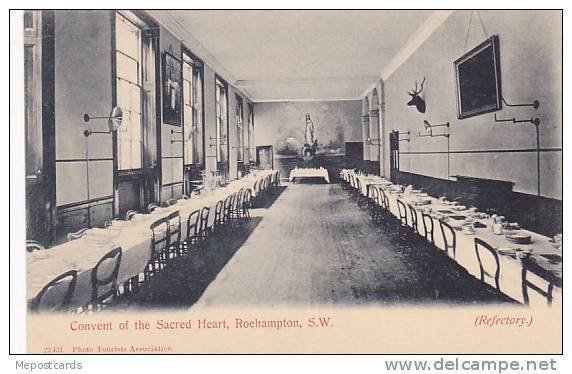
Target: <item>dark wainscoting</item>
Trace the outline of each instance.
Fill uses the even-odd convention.
[[[237,161],[237,176],[240,175],[242,176],[246,174],[246,167],[244,161]]]
[[[563,227],[563,205],[561,200],[516,192],[512,190],[513,182],[458,176],[456,181],[440,179],[407,172],[398,172],[398,181],[402,184],[410,184],[423,189],[426,192],[433,196],[444,196],[451,200],[455,199],[464,205],[477,207],[481,211],[496,213],[505,216],[509,222],[517,222],[523,227],[544,235],[551,236],[557,233],[562,233]]]
[[[77,231],[83,228],[90,227],[104,227],[105,221],[113,219],[113,200],[110,198],[105,200],[88,202],[72,205],[58,207],[57,212],[56,239],[50,245],[55,245],[64,242],[68,233]]]
[[[162,205],[166,204],[167,200],[172,199],[179,199],[182,197],[183,191],[183,186],[184,186],[183,182],[176,182],[171,184],[163,185],[161,191],[161,197],[160,202]]]

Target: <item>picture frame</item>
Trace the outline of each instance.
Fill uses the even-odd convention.
[[[502,109],[502,98],[500,64],[500,54],[499,39],[497,35],[493,35],[458,59],[454,61],[457,105],[457,119],[463,119],[495,111]]]
[[[162,58],[162,119],[163,123],[180,127],[182,126],[182,110],[181,95],[182,89],[181,74],[182,62],[169,52],[164,52]]]

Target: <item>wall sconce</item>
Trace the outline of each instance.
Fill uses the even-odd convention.
[[[427,135],[423,135],[419,132],[418,137],[437,137],[442,136],[448,138],[451,136],[447,133],[434,135],[433,132],[433,128],[436,127],[445,127],[449,128],[450,127],[450,123],[449,122],[442,124],[435,125],[431,125],[427,120],[424,120],[424,126],[427,133]]]
[[[400,139],[399,137],[398,141],[405,141],[410,142],[411,138],[410,133],[410,131],[406,131],[408,132],[397,132],[398,135],[404,135],[404,134],[408,135],[408,138]]]
[[[520,123],[529,123],[535,125],[536,135],[536,142],[537,164],[537,195],[540,196],[541,179],[540,168],[540,135],[539,131],[540,119],[538,118],[533,118],[522,120],[515,117],[507,119],[501,119],[497,118],[496,112],[494,115],[494,119],[496,123],[501,122],[511,122],[515,124]],[[505,99],[501,97],[502,102],[509,107],[533,107],[534,109],[538,109],[540,105],[539,101],[535,99],[532,103],[524,104],[511,104],[507,103]]]
[[[84,136],[87,137],[91,135],[96,133],[103,134],[109,134],[117,130],[121,126],[123,117],[122,113],[122,109],[116,105],[110,112],[109,116],[94,116],[92,117],[85,113],[83,118],[86,123],[92,120],[97,119],[108,119],[108,131],[94,131],[90,129],[84,130]]]
[[[178,143],[184,143],[184,140],[182,139],[171,139],[170,142],[171,144]],[[170,131],[172,135],[175,134],[183,134],[183,131],[178,131],[171,129]]]
[[[382,145],[382,143],[383,139],[381,138],[373,139],[369,137],[367,137],[366,140],[366,144],[369,145]],[[373,143],[376,142],[378,143]]]
[[[522,104],[510,104],[503,98],[505,97],[501,97],[502,102],[507,106],[510,107],[533,107],[534,109],[538,109],[540,105],[539,101],[538,100],[534,100],[532,103]]]
[[[227,145],[227,135],[225,134],[221,140],[222,141],[218,144],[221,145]],[[217,138],[215,137],[209,137],[210,141],[215,140],[215,144],[210,143],[209,146],[210,147],[215,147],[217,146],[216,141]]]
[[[539,118],[532,118],[524,120],[519,120],[515,117],[508,119],[503,119],[497,118],[496,112],[494,115],[495,122],[509,122],[516,123],[530,123],[538,127],[540,123]],[[533,107],[534,109],[538,109],[540,105],[539,101],[535,99],[532,103],[522,104],[509,104],[502,96],[501,98],[502,102],[509,107]]]

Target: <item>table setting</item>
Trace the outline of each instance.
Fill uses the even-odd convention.
[[[105,254],[115,247],[122,247],[122,259],[118,276],[118,282],[122,283],[139,274],[145,267],[151,257],[151,233],[149,226],[154,222],[178,210],[181,218],[181,228],[182,240],[186,240],[186,228],[189,213],[208,205],[211,209],[208,226],[212,226],[214,222],[214,207],[218,201],[243,188],[253,188],[255,182],[275,172],[271,170],[263,170],[230,182],[227,186],[204,192],[189,199],[180,199],[171,206],[155,208],[152,212],[147,214],[137,213],[128,221],[114,219],[106,228],[89,228],[81,238],[66,242],[45,250],[38,250],[26,253],[27,273],[27,299],[31,301],[46,284],[59,275],[69,270],[78,270],[78,280],[72,301],[72,305],[82,306],[89,300],[91,287],[90,280],[90,271]]]
[[[412,186],[404,186],[396,184],[386,184],[381,187],[387,193],[390,203],[390,211],[395,217],[399,217],[397,199],[409,204],[420,213],[424,212],[436,220],[443,220],[457,232],[457,248],[455,261],[476,277],[480,278],[480,270],[475,253],[474,238],[478,237],[494,247],[499,257],[501,269],[500,276],[501,291],[516,300],[522,302],[521,275],[522,271],[521,258],[526,257],[538,264],[541,268],[561,280],[562,274],[562,235],[558,234],[553,239],[522,228],[517,222],[507,222],[505,216],[481,212],[475,207],[468,207],[454,200],[450,201],[445,197],[432,197],[423,191]],[[445,249],[439,226],[435,221],[434,237],[436,246],[441,249]],[[419,225],[420,235],[424,235],[423,225]],[[556,294],[560,294],[561,290],[557,287]],[[355,178],[360,176],[354,172]],[[536,281],[543,282],[542,278]],[[353,172],[349,169],[348,174]]]

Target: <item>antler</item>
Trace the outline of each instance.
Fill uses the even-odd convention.
[[[419,94],[423,89],[424,83],[426,79],[425,75],[424,78],[421,84],[421,88],[420,89],[417,93]]]
[[[415,89],[410,92],[408,92],[409,95],[413,97],[417,96],[423,89],[424,83],[426,79],[426,77],[425,76],[421,84],[421,87],[418,91],[418,84],[416,80],[415,83]]]

